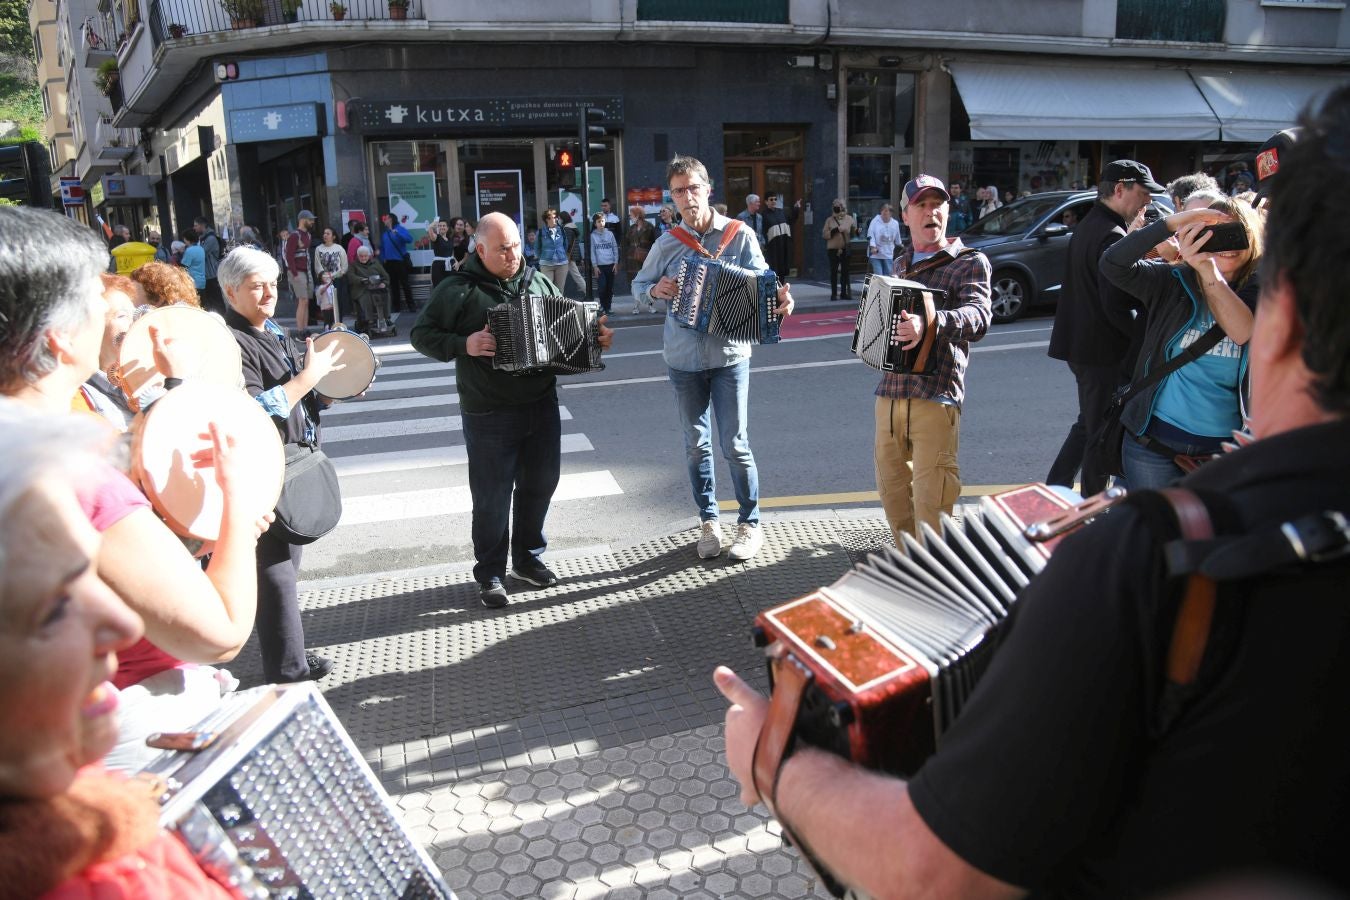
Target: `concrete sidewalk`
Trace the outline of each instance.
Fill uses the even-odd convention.
[[[762,654],[750,646],[753,615],[836,580],[861,553],[891,541],[876,508],[765,515],[765,547],[752,561],[739,564],[697,558],[695,520],[674,534],[634,546],[547,558],[563,580],[553,588],[513,592],[506,610],[482,608],[467,566],[305,585],[302,598],[307,644],[337,661],[334,672],[321,683],[325,695],[402,811],[404,819],[461,898],[785,898],[829,896],[761,809],[746,810],[724,764],[721,726],[725,705],[709,678],[715,664],[729,664],[763,690],[766,684]],[[255,643],[231,667],[247,686],[261,681]]]

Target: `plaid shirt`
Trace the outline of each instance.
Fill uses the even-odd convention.
[[[963,246],[959,238],[953,238],[946,247],[911,268],[913,245],[908,246],[896,262],[895,275],[947,292],[950,307],[936,312],[934,326],[937,330],[934,351],[938,356],[934,373],[928,376],[907,374],[885,373],[875,392],[876,396],[898,399],[906,398],[932,400],[960,408],[964,398],[964,375],[968,363],[970,342],[979,340],[986,334],[992,318],[990,291],[991,266],[986,256],[978,252],[956,258]]]

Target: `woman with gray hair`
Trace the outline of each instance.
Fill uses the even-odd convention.
[[[320,411],[324,401],[315,391],[316,384],[330,372],[341,368],[341,349],[335,344],[318,350],[310,337],[302,346],[273,321],[277,300],[278,263],[268,253],[248,247],[239,247],[223,259],[216,275],[227,302],[226,319],[240,348],[245,389],[272,417],[285,444],[288,461],[298,454],[317,450],[320,442]],[[296,586],[303,547],[289,542],[275,525],[259,538],[256,550],[257,628],[265,678],[277,683],[320,679],[331,671],[333,662],[306,651]]]
[[[357,320],[353,329],[358,333],[364,333],[373,321],[377,333],[386,333],[391,327],[388,323],[388,274],[379,261],[374,258],[370,247],[364,245],[357,248],[355,259],[346,274],[352,300],[356,308]]]
[[[86,514],[102,536],[102,550],[97,559],[98,575],[145,620],[145,637],[124,653],[114,684],[122,691],[157,679],[177,682],[156,688],[157,694],[197,698],[195,717],[176,727],[183,727],[201,716],[203,696],[221,697],[221,684],[208,668],[191,665],[227,661],[239,652],[253,628],[256,598],[252,559],[258,524],[237,512],[247,474],[236,471],[226,437],[212,429],[215,476],[224,496],[219,540],[205,570],[153,511],[148,501],[122,472],[105,465],[91,472]],[[0,393],[51,418],[69,416],[77,389],[98,367],[104,327],[101,271],[106,263],[106,251],[89,229],[54,213],[21,207],[0,207]],[[174,730],[176,724],[166,715],[160,730]]]

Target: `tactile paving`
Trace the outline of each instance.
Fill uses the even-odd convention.
[[[876,517],[825,515],[763,522],[765,544],[753,560],[742,563],[697,558],[695,529],[607,553],[550,561],[561,582],[552,588],[521,590],[510,582],[511,604],[503,610],[484,609],[469,573],[394,579],[309,591],[301,597],[307,645],[336,661],[334,672],[321,683],[325,696],[461,898],[512,897],[798,897],[827,896],[763,811],[744,809],[722,758],[721,722],[726,706],[709,677],[716,664],[729,664],[760,689],[767,688],[763,657],[748,640],[755,613],[834,581],[862,554],[891,541],[884,521]],[[230,667],[247,685],[261,680],[255,642]]]

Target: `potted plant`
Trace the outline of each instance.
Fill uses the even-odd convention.
[[[188,33],[188,29],[183,25],[179,23],[171,23],[166,27],[170,37],[174,39],[182,38]]]
[[[263,5],[262,0],[221,0],[222,7],[230,18],[234,29],[240,29],[256,27],[263,15]]]
[[[347,11],[347,7],[343,3],[338,0],[332,0],[329,5],[334,21],[342,21],[345,17]]]
[[[403,20],[407,18],[409,0],[388,0],[388,4],[391,20]]]
[[[294,23],[298,21],[298,13],[301,6],[302,0],[283,0],[281,5],[284,23]]]
[[[119,72],[116,58],[109,58],[100,63],[96,71],[94,78],[95,87],[104,95],[109,95],[119,80]]]

